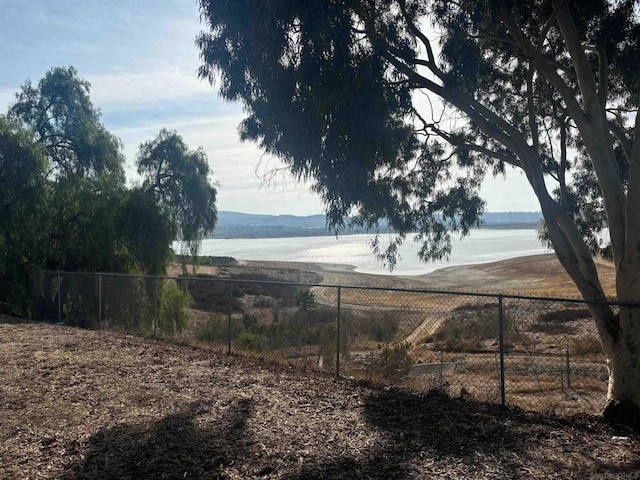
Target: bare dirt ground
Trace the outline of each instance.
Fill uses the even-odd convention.
[[[444,478],[451,479],[526,478],[625,479],[640,478],[640,438],[624,430],[614,430],[595,416],[561,417],[504,408],[466,398],[450,398],[437,392],[423,395],[336,378],[311,370],[303,371],[191,347],[110,332],[98,332],[32,323],[0,315],[0,479],[90,479],[199,478],[245,479],[249,478],[332,479]],[[232,268],[202,267],[199,272],[224,275],[235,269],[257,273],[266,269],[290,280],[293,273],[299,282],[386,287],[491,291],[574,297],[576,293],[554,256],[548,255],[482,265],[449,268],[421,277],[362,275],[345,266],[248,262]],[[602,282],[612,289],[612,268],[602,263]]]
[[[563,297],[575,298],[579,296],[579,292],[556,258],[555,254],[544,254],[515,258],[496,262],[472,265],[446,267],[421,276],[375,275],[357,272],[350,265],[291,262],[239,261],[236,267],[222,267],[198,266],[198,273],[218,274],[233,272],[268,272],[271,277],[281,274],[284,280],[292,281],[291,272],[297,272],[297,281],[304,283],[321,283],[327,285],[343,285],[391,288],[449,290],[475,292],[508,293],[525,295]],[[615,296],[615,273],[612,264],[599,260],[597,264],[601,282],[609,296]],[[176,264],[169,273],[179,275],[180,269]]]
[[[422,395],[344,380],[312,371],[298,371],[195,348],[109,332],[96,332],[59,326],[23,323],[4,316],[0,321],[0,473],[1,479],[208,479],[286,478],[291,479],[376,479],[407,478],[485,479],[524,478],[637,479],[640,468],[640,439],[624,431],[615,431],[593,416],[565,418],[520,411],[434,393]]]

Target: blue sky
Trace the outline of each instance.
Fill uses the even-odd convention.
[[[164,127],[177,130],[192,149],[202,146],[207,153],[215,179],[219,184],[218,209],[251,213],[308,215],[323,212],[322,203],[307,187],[281,174],[268,185],[264,185],[263,172],[282,166],[278,160],[262,153],[255,145],[238,142],[237,127],[242,118],[242,105],[227,103],[218,98],[215,88],[196,77],[200,57],[193,41],[202,27],[196,0],[31,0],[0,0],[0,112],[4,112],[25,80],[37,82],[54,66],[75,66],[80,77],[90,81],[92,102],[102,111],[102,123],[124,143],[130,179],[134,177],[133,161],[139,144],[152,138]],[[523,210],[536,211],[540,209],[523,176],[515,172],[508,174],[508,181],[493,178],[485,183],[482,193],[491,211]]]

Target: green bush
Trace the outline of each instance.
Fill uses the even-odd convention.
[[[269,297],[282,303],[292,305],[295,295],[296,287],[292,285],[273,283],[274,279],[266,275],[258,274],[240,273],[223,280],[217,277],[207,274],[199,274],[194,278],[181,278],[178,283],[186,285],[193,299],[194,307],[199,310],[222,313],[242,311],[242,305],[238,300],[245,296]]]
[[[316,306],[316,302],[314,293],[309,289],[301,289],[296,292],[295,297],[295,305],[301,308],[305,312],[309,312],[314,310]]]
[[[343,327],[342,331],[349,335],[353,341],[373,341],[377,343],[391,343],[397,336],[403,321],[411,320],[411,313],[404,312],[399,310],[376,310],[356,311],[343,309],[342,313],[343,323]],[[408,327],[407,331],[412,330],[414,328]]]
[[[322,324],[335,323],[336,319],[336,313],[335,309],[323,307],[311,310],[306,310],[302,309],[295,312],[293,316],[288,318],[287,322],[293,327],[304,328],[315,325]]]
[[[144,332],[149,333],[153,331],[153,325],[158,305],[156,305],[156,279],[132,276],[125,276],[102,274],[102,328],[113,328],[131,332]],[[158,294],[160,294],[161,287],[159,285]]]
[[[161,288],[158,317],[158,328],[160,332],[167,334],[177,333],[181,332],[187,327],[189,319],[189,308],[192,300],[188,291],[184,288],[182,288],[172,281],[166,281]]]
[[[398,327],[398,323],[394,317],[393,312],[374,312],[365,318],[358,321],[357,324],[359,330],[368,337],[378,342],[382,342],[386,343],[391,341],[397,333]]]
[[[229,322],[227,315],[212,314],[206,322],[201,325],[196,331],[196,337],[201,341],[208,343],[227,343],[228,340]],[[245,327],[241,319],[236,318],[232,318],[231,323],[231,334],[232,338],[237,338],[241,333],[245,331]]]
[[[253,306],[257,308],[272,308],[275,306],[276,302],[273,298],[266,296],[258,295],[253,301]]]

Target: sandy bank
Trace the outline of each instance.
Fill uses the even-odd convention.
[[[321,277],[321,283],[331,285],[349,285],[396,288],[454,290],[480,292],[496,292],[528,295],[577,297],[579,293],[571,280],[562,267],[554,254],[542,254],[480,264],[446,267],[424,275],[416,276],[381,275],[356,272],[352,265],[319,263],[259,261],[239,261],[237,266],[214,267],[208,266],[199,267],[198,271],[202,273],[226,275],[233,272],[248,271],[255,273],[263,272],[280,280],[287,280],[290,274],[295,274],[298,282],[307,280],[313,284]],[[615,273],[613,267],[605,262],[597,262],[602,284],[610,296],[615,294]]]

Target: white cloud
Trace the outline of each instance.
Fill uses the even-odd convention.
[[[195,73],[191,73],[174,69],[167,69],[141,73],[133,73],[127,72],[85,76],[92,86],[92,99],[95,104],[102,107],[125,106],[171,101],[201,97],[211,97],[215,94],[210,86],[196,78]]]

